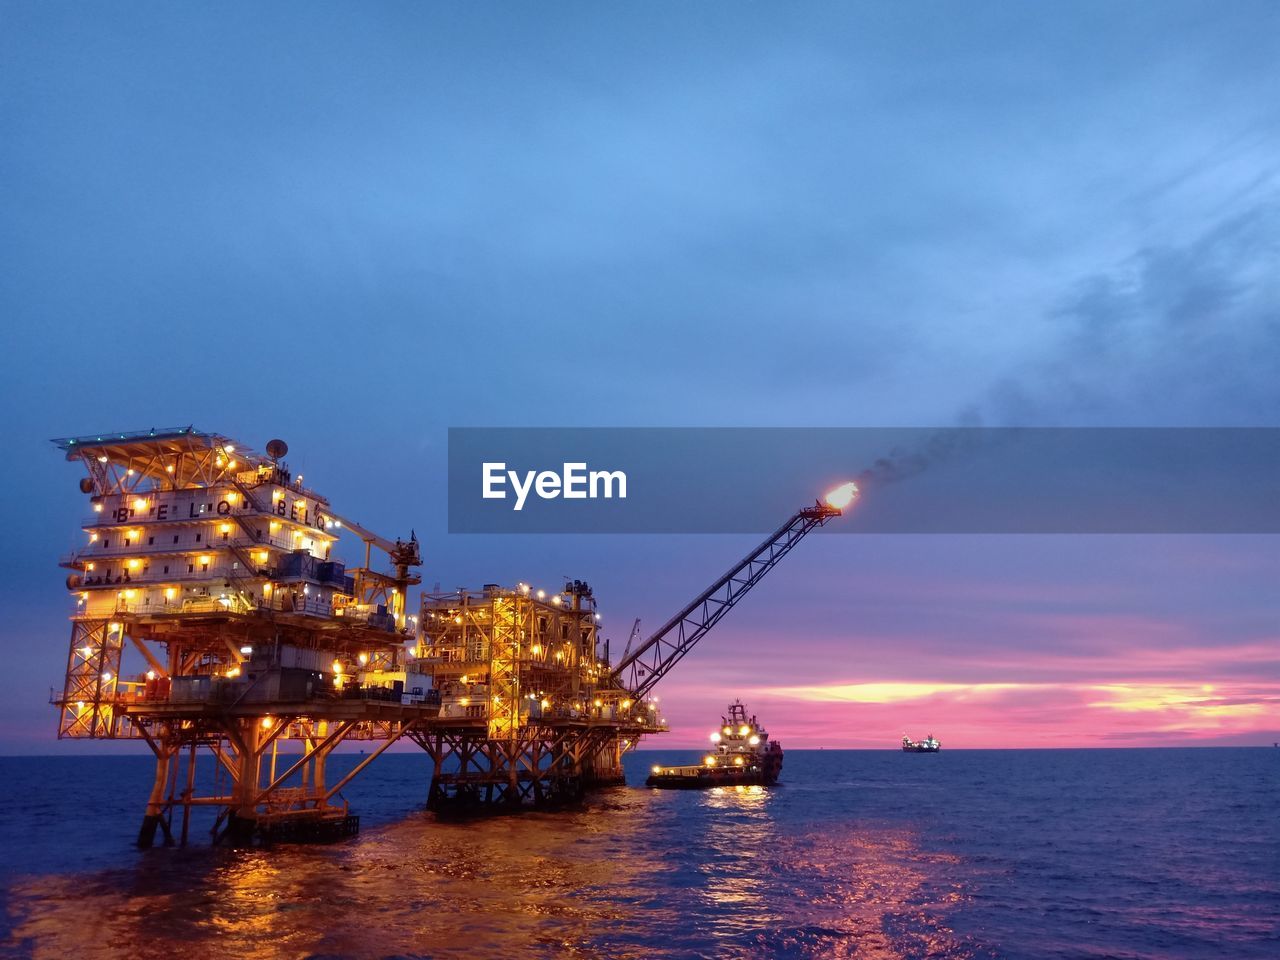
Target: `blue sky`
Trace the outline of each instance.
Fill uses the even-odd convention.
[[[3,643],[12,665],[0,680],[0,749],[44,749],[54,723],[43,696],[62,668],[67,631],[58,556],[77,542],[78,476],[44,442],[70,433],[194,422],[257,446],[283,435],[294,465],[358,519],[393,533],[414,526],[426,541],[428,585],[586,577],[624,637],[635,615],[652,625],[752,544],[741,538],[470,538],[445,536],[444,430],[467,425],[948,425],[960,422],[1134,425],[1276,425],[1280,408],[1280,67],[1274,54],[1280,11],[1274,4],[726,4],[8,4],[0,12],[0,394],[9,412],[0,430],[11,459],[4,558],[11,602]],[[795,666],[794,688],[821,678],[861,683],[875,636],[862,633],[860,577],[885,551],[921,596],[898,611],[903,657],[877,665],[873,681],[970,682],[963,654],[930,660],[935,677],[912,673],[944,608],[925,584],[961,582],[977,568],[989,590],[1027,580],[1058,628],[1083,612],[1170,624],[1168,631],[1120,631],[1112,649],[1121,667],[1148,650],[1254,649],[1278,630],[1274,538],[1178,539],[1157,549],[1186,560],[1152,572],[1149,539],[900,538],[878,551],[830,538],[791,559],[751,602],[762,619],[795,605],[826,611],[812,629],[848,645]],[[719,640],[767,658],[770,639],[749,630],[730,620],[682,670],[673,721],[695,725],[743,680],[717,680]],[[1029,635],[997,593],[982,615],[1014,666],[1053,637],[1078,668],[1064,684],[1093,684],[1099,624]],[[1280,684],[1280,666],[1241,655],[1186,667],[1187,684],[1212,676]],[[1191,710],[1186,736],[1237,735]],[[833,580],[831,550],[851,550],[849,579]],[[1026,727],[1052,737],[1064,722],[1048,715]],[[1169,727],[1166,709],[1135,733]],[[804,698],[774,706],[800,717]],[[1261,700],[1274,730],[1275,700]]]

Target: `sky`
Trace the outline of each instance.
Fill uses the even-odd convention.
[[[46,443],[53,436],[193,423],[257,447],[284,436],[292,465],[348,515],[392,535],[415,529],[425,545],[427,587],[588,579],[617,644],[636,618],[653,628],[755,544],[744,536],[450,536],[447,531],[445,431],[458,426],[1280,426],[1280,7],[1267,3],[890,4],[590,3],[45,4],[8,0],[0,11],[0,433],[7,454],[0,753],[77,752],[84,744],[56,744],[48,688],[60,683],[70,626],[58,557],[79,544],[79,472]],[[728,700],[741,695],[787,746],[874,747],[933,731],[948,747],[1244,744],[1280,741],[1280,555],[1275,536],[814,536],[773,572],[659,688],[673,746],[702,744]],[[814,493],[796,476],[797,506]]]

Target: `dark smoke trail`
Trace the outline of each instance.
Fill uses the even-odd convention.
[[[937,465],[971,455],[997,442],[997,438],[1009,438],[1011,430],[981,426],[981,417],[971,411],[961,418],[963,425],[920,432],[920,439],[915,443],[895,448],[860,472],[854,479],[862,490],[896,483],[913,477]]]

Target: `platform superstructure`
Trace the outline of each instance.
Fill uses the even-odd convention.
[[[647,735],[666,729],[652,688],[809,532],[839,515],[858,493],[852,483],[800,511],[644,641],[636,629],[617,664],[611,661],[594,595],[585,581],[569,580],[559,591],[519,583],[411,597],[422,561],[417,538],[388,539],[356,522],[288,469],[286,444],[273,439],[262,455],[223,435],[188,427],[65,438],[53,442],[86,472],[79,485],[89,502],[81,546],[63,559],[74,609],[64,686],[53,694],[60,739],[143,739],[156,754],[156,772],[138,840],[149,847],[160,831],[167,842],[186,842],[193,808],[215,808],[214,840],[325,839],[355,832],[359,823],[342,798],[341,789],[393,744],[407,737],[433,759],[427,805],[438,811],[475,812],[550,805],[577,799],[590,787],[623,782],[621,757]],[[336,748],[351,740],[370,741],[366,755],[335,782],[326,775],[326,762]],[[223,786],[201,796],[197,763],[211,763]],[[361,566],[347,568],[337,549],[343,536],[364,552]]]
[[[343,523],[325,496],[305,486],[282,459],[288,447],[273,440],[265,457],[222,436],[186,428],[61,439],[54,443],[87,470],[79,486],[90,499],[82,546],[63,560],[74,605],[64,690],[53,698],[60,711],[60,738],[141,738],[157,753],[156,778],[139,841],[147,846],[158,827],[171,834],[171,813],[182,809],[184,834],[192,805],[221,806],[219,831],[233,835],[355,829],[338,794],[348,777],[332,785],[325,778],[325,758],[345,739],[393,742],[436,710],[431,681],[415,664],[416,626],[406,614],[407,590],[420,581],[410,568],[420,563],[416,539],[383,544],[393,556],[390,574],[364,567],[349,572],[333,550]],[[204,747],[232,778],[229,791],[217,797],[194,796],[195,764]],[[287,771],[275,770],[275,751],[288,739],[304,757]],[[301,772],[301,786],[283,786],[287,778]]]
[[[435,810],[465,810],[494,805],[540,805],[577,798],[588,787],[624,782],[620,757],[645,735],[666,729],[655,700],[634,695],[611,678],[605,643],[599,637],[600,614],[588,583],[576,579],[551,592],[524,583],[424,596],[420,615],[422,654],[441,698],[438,721],[413,735],[435,761],[429,803]]]

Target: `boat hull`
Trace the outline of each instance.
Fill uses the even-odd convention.
[[[646,779],[646,786],[661,789],[705,789],[717,787],[754,785],[769,786],[776,784],[782,768],[783,752],[780,746],[775,742],[753,762],[740,766],[734,765],[712,766],[677,766],[657,769]]]
[[[693,773],[651,774],[646,781],[646,786],[650,788],[691,790],[730,786],[745,786],[750,785],[769,786],[775,784],[778,778],[775,773],[771,778],[762,770],[710,770]]]

